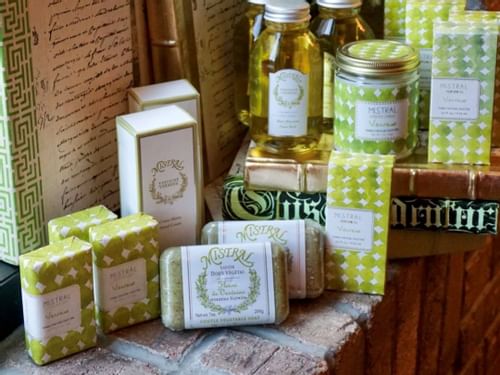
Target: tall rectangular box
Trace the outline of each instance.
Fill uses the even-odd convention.
[[[130,5],[128,0],[87,1],[83,2],[40,0],[2,0],[0,4],[0,243],[0,260],[17,265],[19,255],[38,248],[47,242],[45,227],[47,221],[96,204],[104,204],[112,210],[117,209],[119,200],[114,118],[127,111],[126,90],[133,84],[132,63],[132,46],[130,24]]]
[[[143,212],[152,216],[160,223],[160,250],[173,246],[196,244],[201,230],[203,206],[202,195],[203,178],[200,142],[197,129],[198,125],[195,119],[182,109],[173,105],[117,117],[117,131],[119,162],[121,212],[122,216]]]

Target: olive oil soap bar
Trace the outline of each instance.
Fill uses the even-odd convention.
[[[320,225],[311,220],[274,220],[270,221],[222,221],[208,223],[202,230],[202,242],[207,244],[228,243],[246,243],[270,241],[282,245],[289,253],[289,298],[312,298],[320,296],[324,289],[324,236]]]
[[[164,325],[173,331],[187,329],[264,324],[278,324],[285,320],[289,311],[287,280],[287,259],[285,251],[280,245],[269,242],[264,243],[205,245],[168,248],[160,257],[160,266],[162,320]]]

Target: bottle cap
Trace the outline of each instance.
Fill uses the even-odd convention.
[[[260,5],[264,5],[266,4],[266,0],[248,0],[248,3]]]
[[[316,2],[319,6],[327,8],[337,9],[356,8],[361,7],[362,5],[362,0],[317,0]]]
[[[300,23],[309,21],[310,17],[310,5],[303,0],[266,0],[264,19],[270,21],[280,23]]]

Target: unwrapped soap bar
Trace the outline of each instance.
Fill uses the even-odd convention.
[[[66,216],[50,220],[48,226],[49,242],[53,243],[69,237],[74,236],[82,240],[87,241],[89,240],[89,229],[93,226],[99,225],[117,219],[117,215],[110,211],[104,206],[100,205],[91,208],[76,212]]]
[[[96,298],[97,322],[104,333],[106,333],[141,322],[159,317],[160,313],[158,265],[159,252],[158,233],[158,222],[148,215],[142,214],[135,214],[90,229],[90,238],[93,248],[93,264],[95,280]]]
[[[280,245],[265,242],[265,243],[214,245],[175,247],[167,249],[160,257],[160,272],[162,296],[162,320],[165,326],[172,330],[177,330],[197,328],[280,323],[286,319],[289,311],[287,276],[287,255]]]
[[[21,256],[20,261],[20,270],[22,290],[23,309],[26,341],[28,352],[36,364],[42,365],[92,347],[96,345],[96,332],[92,276],[92,259],[91,244],[72,237]]]

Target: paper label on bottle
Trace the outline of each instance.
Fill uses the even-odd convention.
[[[394,140],[407,138],[408,132],[408,121],[409,101],[407,97],[406,99],[392,101],[388,102],[356,101],[355,134],[356,138],[362,140],[380,141],[381,140]]]
[[[419,74],[420,78],[419,83],[421,89],[430,89],[431,84],[432,68],[432,48],[421,48],[419,51],[420,59]]]
[[[431,119],[457,120],[461,121],[470,120],[477,120],[479,116],[480,90],[480,82],[476,79],[438,78],[432,78],[432,84]]]
[[[185,329],[195,328],[261,324],[275,323],[275,304],[272,253],[272,246],[270,242],[263,243],[247,244],[211,245],[191,247],[181,247],[181,255]]]
[[[56,336],[63,337],[70,331],[77,330],[81,327],[81,298],[79,285],[75,284],[46,294],[37,296],[29,294],[23,289],[22,294],[25,328],[29,335],[40,341],[45,342],[51,338]]]
[[[284,247],[289,253],[290,260],[289,265],[289,290],[291,298],[306,298],[306,253],[305,220],[274,220],[272,221],[224,221],[219,223],[218,230],[219,230],[218,237],[219,243],[240,243],[263,242],[270,241],[278,244]]]
[[[335,66],[335,62],[334,57],[330,54],[324,51],[323,58],[323,70],[324,74],[323,85],[323,118],[334,118],[334,88]]]
[[[328,246],[330,249],[342,251],[358,251],[367,252],[372,250],[373,244],[374,215],[373,211],[369,210],[340,208],[336,207],[328,207],[327,212],[327,234]]]
[[[305,136],[307,132],[308,98],[308,75],[292,69],[285,69],[277,72],[269,74],[269,94],[268,133],[272,136],[282,137],[287,136],[296,137]]]
[[[112,267],[106,268],[102,268],[94,266],[94,271],[99,287],[95,288],[97,306],[102,310],[110,312],[114,311],[120,307],[134,304],[143,300],[147,297],[147,284],[146,261],[144,257]]]

